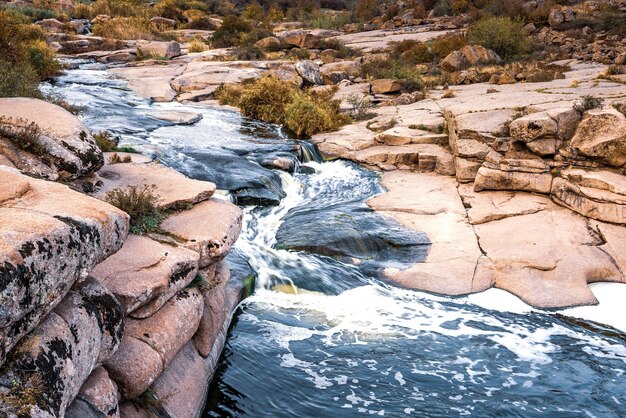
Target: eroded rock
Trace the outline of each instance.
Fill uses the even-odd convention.
[[[112,206],[76,192],[63,185],[34,179],[0,168],[0,252],[0,341],[0,363],[10,348],[55,307],[79,278],[85,278],[95,265],[120,248],[128,232],[129,224],[128,215]]]
[[[595,159],[607,164],[618,167],[622,167],[626,165],[626,117],[621,113],[615,109],[596,109],[586,112],[577,129],[575,134],[571,140],[571,146],[581,155]]]
[[[31,148],[26,152],[49,168],[48,172],[33,166],[32,162],[27,158],[21,158],[22,153],[6,155],[16,167],[29,174],[55,180],[61,175],[68,179],[75,179],[93,172],[100,168],[104,163],[102,153],[96,144],[88,129],[78,118],[59,106],[38,99],[24,98],[0,98],[0,125],[4,134],[0,135],[17,138],[11,141],[18,149],[22,135],[28,135],[37,144],[37,148]],[[25,134],[25,128],[30,130],[30,134]]]

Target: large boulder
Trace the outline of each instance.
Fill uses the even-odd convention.
[[[76,179],[99,169],[104,163],[102,153],[84,124],[75,116],[61,107],[38,99],[24,98],[1,98],[0,103],[0,148],[14,149],[12,153],[5,154],[13,164],[25,173],[54,180],[61,176],[65,179]],[[36,160],[49,169],[45,173],[31,165],[32,160]]]
[[[493,51],[478,45],[467,45],[459,50],[451,53],[444,58],[441,63],[441,67],[444,71],[453,72],[464,70],[475,65],[496,62],[500,62],[501,58]]]
[[[306,83],[314,85],[322,85],[323,81],[320,72],[319,66],[312,61],[308,60],[302,60],[304,61],[299,61],[295,64],[295,68],[297,72],[302,78]]]
[[[590,171],[579,169],[569,169],[562,172],[560,177],[555,178],[552,185],[551,197],[555,202],[587,217],[611,223],[626,224],[626,176],[605,170]]]
[[[120,306],[114,296],[94,280],[90,279],[74,288],[60,304],[25,338],[12,351],[4,372],[0,377],[0,385],[16,385],[26,393],[44,389],[45,396],[24,397],[24,401],[30,408],[31,416],[64,416],[66,409],[78,394],[83,383],[97,366],[109,357],[118,347],[122,338],[124,317]]]
[[[0,166],[0,235],[0,364],[4,361],[6,353],[47,314],[58,304],[77,280],[86,277],[95,265],[119,249],[128,233],[129,223],[128,215],[112,206],[74,191],[63,185],[30,178]]]
[[[613,166],[620,167],[626,166],[626,117],[621,113],[615,109],[595,109],[586,112],[575,133],[571,141],[571,145],[579,154]]]
[[[181,55],[181,48],[179,43],[175,41],[171,41],[167,42],[163,41],[151,41],[143,43],[137,45],[137,55],[145,57],[171,59]]]
[[[298,48],[309,49],[316,48],[319,44],[322,38],[319,36],[313,34],[309,31],[297,29],[281,32],[276,34],[277,37],[287,44],[298,47]]]
[[[371,81],[371,89],[372,93],[377,94],[389,94],[398,93],[402,91],[406,83],[402,80],[392,79],[377,79]]]
[[[527,115],[514,120],[509,124],[510,135],[514,138],[526,142],[530,142],[540,138],[557,136],[558,126],[557,122],[550,117],[546,112],[540,112]]]

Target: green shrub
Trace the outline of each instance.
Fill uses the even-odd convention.
[[[523,22],[506,17],[488,17],[480,20],[472,25],[468,30],[470,44],[478,44],[494,51],[504,59],[510,59],[521,56],[530,51],[531,44],[529,38],[523,29]]]
[[[213,33],[213,45],[218,48],[229,47],[238,45],[241,35],[248,32],[252,31],[252,25],[246,19],[232,15],[224,17],[222,26]]]
[[[130,217],[131,232],[138,235],[141,235],[147,232],[154,232],[159,230],[159,226],[164,217],[158,207],[159,196],[155,193],[156,189],[156,185],[144,185],[140,186],[129,186],[125,188],[117,188],[108,192],[105,198],[107,202],[127,213]]]
[[[421,63],[431,62],[433,57],[429,47],[422,42],[413,40],[403,40],[392,45],[391,55],[396,59],[401,61],[409,65],[413,65]]]

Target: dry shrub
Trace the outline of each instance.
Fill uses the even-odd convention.
[[[188,51],[191,53],[197,53],[202,52],[206,50],[206,45],[201,40],[195,39],[188,44]]]
[[[40,127],[34,122],[28,122],[20,118],[12,118],[0,117],[0,138],[6,138],[18,148],[34,155],[40,156],[45,155],[47,151],[45,147],[41,144],[40,139],[43,133]]]
[[[221,103],[239,107],[243,115],[268,122],[280,124],[295,132],[298,136],[307,137],[321,132],[334,130],[348,121],[347,117],[339,112],[339,101],[332,99],[332,93],[320,94],[304,92],[292,85],[272,77],[264,77],[257,80],[247,82],[239,86],[222,86],[216,94]]]
[[[102,152],[108,152],[115,151],[119,142],[110,133],[106,131],[102,131],[94,134],[93,136],[96,143]]]
[[[107,38],[128,40],[130,39],[134,40],[138,39],[149,40],[153,40],[157,38],[152,31],[150,23],[148,19],[143,17],[134,17],[128,18],[118,17],[96,23],[93,27],[93,34],[99,36]]]
[[[432,51],[434,56],[440,59],[444,58],[449,54],[460,49],[467,44],[467,37],[461,34],[451,34],[442,36],[435,39],[432,44]]]
[[[133,161],[132,160],[131,156],[127,155],[122,158],[116,153],[115,153],[109,157],[108,163],[112,165],[116,164],[125,163],[130,163]]]
[[[39,97],[38,84],[41,80],[52,77],[60,72],[60,66],[54,55],[45,42],[43,32],[38,26],[32,25],[26,17],[16,12],[9,10],[0,10],[0,97],[9,97],[22,96]]]

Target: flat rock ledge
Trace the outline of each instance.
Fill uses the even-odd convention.
[[[394,218],[406,226],[426,233],[433,244],[426,260],[405,270],[387,269],[385,273],[389,279],[403,286],[445,295],[461,295],[478,292],[495,287],[511,292],[532,306],[542,309],[557,309],[574,306],[597,304],[597,301],[587,284],[599,281],[625,283],[624,256],[626,252],[626,227],[590,219],[555,204],[549,196],[519,191],[475,191],[473,184],[459,184],[452,178],[430,174],[395,171],[383,175],[382,184],[389,191],[370,200],[367,204],[380,213]],[[563,182],[569,181],[588,194],[600,191],[619,195],[621,183],[606,181],[610,177],[579,170],[568,170],[563,173]],[[597,200],[586,201],[583,194],[577,201],[577,212],[597,213]],[[573,207],[573,198],[566,198]]]

